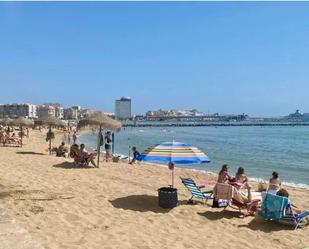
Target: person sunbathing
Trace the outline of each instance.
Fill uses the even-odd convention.
[[[68,155],[68,149],[64,142],[62,142],[60,146],[58,148],[56,154],[56,156],[61,157],[67,157]]]
[[[282,185],[280,178],[279,179],[279,175],[275,170],[272,174],[272,179],[271,177],[269,181],[269,185],[267,191],[268,192],[273,192],[274,194],[281,189],[281,183]]]
[[[228,174],[228,166],[229,165],[225,164],[221,166],[223,167],[222,168],[220,172],[219,173],[217,182],[220,183],[225,183],[229,180],[233,178]]]
[[[300,209],[296,206],[292,204],[290,204],[290,209],[286,209],[286,214],[292,214],[290,215],[296,214],[300,214],[302,213],[301,209]],[[282,188],[278,191],[277,191],[276,195],[281,196],[288,198],[289,198],[289,194],[287,190],[283,188]],[[305,224],[308,225],[309,223],[309,217],[307,214],[306,219],[307,223]]]
[[[70,148],[70,151],[69,156],[72,158],[74,158],[78,156],[79,154],[78,150],[79,152],[79,146],[77,144],[73,144]]]
[[[18,145],[19,147],[21,144],[21,139],[15,136],[15,132],[14,134],[13,132],[11,136],[9,131],[7,131],[4,136],[4,143],[8,143],[12,144],[13,143]]]
[[[87,163],[88,165],[91,161],[91,163],[94,167],[98,167],[97,166],[94,160],[96,155],[97,154],[92,153],[88,153],[85,148],[85,146],[86,145],[82,144],[81,143],[79,151],[81,156]]]
[[[229,182],[231,185],[238,189],[243,188],[248,188],[248,179],[246,175],[243,167],[239,167],[237,172],[235,176]]]

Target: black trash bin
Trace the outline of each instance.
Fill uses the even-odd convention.
[[[159,206],[163,208],[174,208],[177,204],[178,201],[177,190],[176,188],[168,187],[163,187],[159,189],[158,188],[159,202]]]

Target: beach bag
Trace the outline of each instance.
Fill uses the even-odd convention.
[[[218,199],[218,200],[214,198],[213,201],[212,208],[220,208],[227,207],[228,205],[228,200]]]

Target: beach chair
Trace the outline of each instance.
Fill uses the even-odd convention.
[[[275,221],[279,222],[283,224],[290,225],[296,230],[299,227],[301,227],[307,224],[306,217],[308,214],[309,216],[309,211],[305,211],[300,214],[293,214],[290,201],[287,197],[284,197],[264,192],[263,194],[262,192],[263,202],[261,208],[261,209],[258,213],[259,216],[266,220],[271,221]]]
[[[230,207],[238,210],[245,215],[253,215],[257,210],[258,205],[260,201],[260,199],[254,199],[250,202],[245,202],[244,199],[243,194],[239,191],[233,186],[229,184],[219,183],[218,182],[214,188],[214,200],[217,201],[222,200],[226,200],[226,204],[224,207],[224,211],[228,206]],[[246,213],[242,212],[245,211]]]
[[[74,159],[74,166],[77,167],[86,167],[89,165],[89,161],[88,163],[87,160],[83,157],[79,157],[75,156]]]
[[[180,177],[181,180],[185,187],[189,190],[192,195],[187,202],[190,203],[193,201],[193,198],[197,198],[202,199],[204,204],[207,203],[208,200],[213,198],[213,192],[212,190],[208,191],[202,191],[202,187],[203,188],[206,186],[204,185],[198,186],[194,181],[193,179],[189,178],[184,178]]]
[[[21,146],[21,140],[19,138],[15,137],[10,137],[6,135],[5,135],[3,139],[2,140],[3,146],[10,145],[17,146],[17,147]]]

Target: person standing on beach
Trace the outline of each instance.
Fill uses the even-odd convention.
[[[69,130],[68,135],[68,144],[71,145],[71,134]]]
[[[112,134],[108,131],[109,132],[106,132],[104,140],[105,146],[105,152],[106,152],[105,156],[106,162],[107,162],[110,156],[111,152],[111,145],[112,139],[111,141],[110,134]]]
[[[73,144],[76,144],[77,137],[76,132],[75,130],[72,137],[73,137]]]

